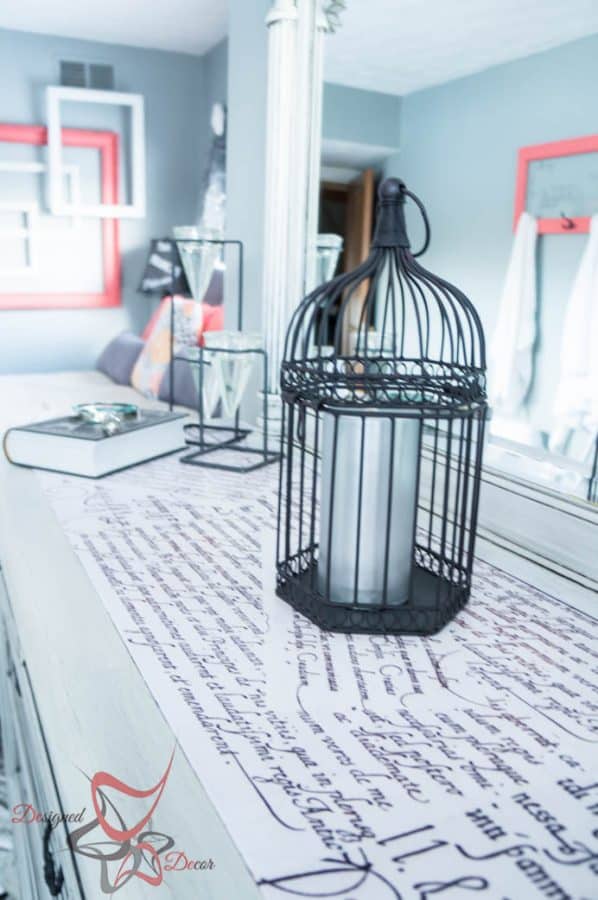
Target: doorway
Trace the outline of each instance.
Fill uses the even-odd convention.
[[[376,190],[376,174],[373,168],[368,168],[346,181],[322,180],[320,190],[319,225],[318,229],[320,233],[335,233],[343,238],[343,247],[339,260],[336,275],[350,271],[365,261],[369,253],[373,227]],[[358,327],[363,303],[367,293],[368,283],[364,282],[352,295],[349,313],[345,318],[345,328],[342,338],[342,352],[350,352],[354,343],[354,333]],[[327,340],[332,344],[336,324],[335,317],[331,316]]]

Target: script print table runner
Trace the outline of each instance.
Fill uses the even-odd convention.
[[[143,676],[266,897],[322,897],[349,900],[432,900],[476,897],[509,900],[548,898],[587,900],[598,897],[598,778],[596,764],[598,736],[596,620],[563,601],[546,595],[484,563],[477,562],[471,604],[439,635],[429,638],[325,634],[275,597],[273,585],[273,541],[276,513],[276,471],[272,466],[249,477],[185,467],[170,457],[96,483],[45,473],[40,477],[66,533]]]

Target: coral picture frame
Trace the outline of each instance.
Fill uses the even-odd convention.
[[[121,305],[121,265],[119,243],[119,220],[106,218],[101,221],[102,237],[102,255],[103,289],[97,292],[0,292],[0,309],[20,309],[112,307]],[[62,128],[61,136],[63,146],[97,150],[100,154],[100,195],[103,204],[116,204],[118,200],[118,136],[115,132]],[[46,126],[30,125],[0,124],[0,142],[44,146],[48,143]]]
[[[598,153],[598,134],[588,136],[522,147],[518,153],[513,230],[515,230],[521,214],[526,208],[530,163],[553,158],[590,153]],[[590,216],[573,216],[565,218],[538,218],[538,234],[560,234],[569,232],[578,233],[588,233],[590,224]]]

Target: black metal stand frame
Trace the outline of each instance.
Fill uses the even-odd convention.
[[[217,347],[210,347],[207,352],[234,355],[256,355],[262,357],[263,431],[262,447],[238,446],[251,433],[251,429],[240,427],[240,410],[236,410],[233,426],[206,424],[203,396],[204,367],[212,364],[204,358],[205,351],[202,345],[198,349],[198,359],[175,354],[175,331],[174,298],[171,293],[170,332],[169,396],[169,408],[173,410],[174,376],[174,366],[176,359],[198,367],[198,424],[185,425],[185,433],[198,430],[198,438],[186,437],[187,445],[199,447],[195,451],[180,458],[182,463],[244,474],[254,471],[279,460],[281,453],[268,450],[268,358],[267,351],[261,348],[241,350]],[[175,240],[177,245],[202,243],[237,246],[238,253],[237,327],[240,332],[243,326],[243,281],[244,247],[240,240],[196,238]],[[206,461],[203,457],[218,450],[226,450],[262,457],[257,463],[246,465],[235,465]],[[209,440],[206,436],[215,432],[215,440]],[[174,261],[171,275],[174,283]],[[229,435],[218,440],[218,436],[223,434]]]
[[[199,435],[197,440],[188,439],[188,443],[196,445],[199,449],[181,458],[182,463],[197,465],[220,470],[248,473],[280,460],[280,453],[268,450],[268,401],[267,396],[268,374],[268,361],[267,352],[261,348],[241,350],[217,347],[208,349],[209,354],[220,353],[233,356],[252,355],[262,358],[263,432],[262,447],[239,446],[239,443],[251,433],[250,429],[240,427],[239,411],[235,412],[234,426],[206,425],[203,398],[203,380],[204,366],[210,366],[210,362],[204,359],[205,350],[200,346],[198,360],[190,360],[186,357],[175,356],[174,359],[183,359],[199,367],[198,392],[198,424],[185,426],[188,430],[197,428]],[[207,461],[199,458],[218,450],[226,450],[262,457],[257,463],[246,465],[230,465]],[[206,439],[206,432],[230,433],[230,437],[220,440],[210,441]]]

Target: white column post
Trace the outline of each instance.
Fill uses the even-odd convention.
[[[296,84],[297,9],[294,0],[275,0],[266,20],[268,31],[268,79],[266,157],[266,183],[263,297],[263,316],[266,348],[269,359],[269,392],[277,393],[278,387],[281,347],[281,337],[284,333],[284,305],[288,284],[288,242],[290,213],[291,147]]]
[[[267,20],[269,30],[267,169],[266,174],[266,224],[265,228],[263,316],[266,345],[269,357],[269,392],[278,394],[279,374],[286,331],[291,315],[304,294],[309,281],[306,277],[306,267],[317,228],[320,152],[322,78],[322,44],[325,21],[320,9],[320,0],[275,0]],[[270,403],[270,412],[276,416],[275,403]]]
[[[311,122],[311,70],[313,54],[313,40],[315,33],[315,8],[317,0],[297,0],[298,19],[297,38],[297,81],[293,125],[292,162],[291,180],[289,187],[291,202],[291,216],[289,224],[289,245],[288,249],[289,269],[288,294],[286,300],[286,314],[287,322],[291,312],[298,304],[303,294],[305,275],[305,260],[307,239],[308,180],[309,174]]]
[[[316,242],[318,230],[320,195],[321,150],[322,140],[322,107],[324,80],[323,76],[324,36],[327,30],[327,21],[321,6],[321,0],[316,0],[315,23],[313,34],[310,97],[311,102],[307,188],[305,274],[303,288],[303,292],[307,293],[316,286],[316,257],[317,251]]]

